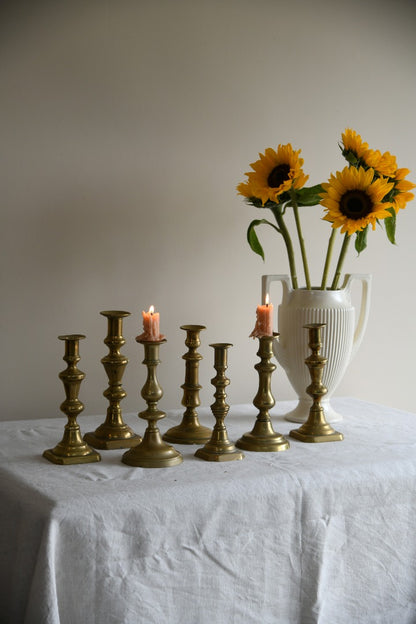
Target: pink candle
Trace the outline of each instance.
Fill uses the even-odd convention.
[[[249,337],[272,336],[273,334],[273,304],[269,303],[269,297],[270,296],[266,295],[266,304],[257,306],[256,313],[256,322],[255,327]]]
[[[150,341],[156,341],[160,340],[164,338],[164,336],[160,334],[160,315],[154,311],[154,306],[150,306],[148,312],[142,311],[143,323],[143,333],[139,337],[140,339]]]

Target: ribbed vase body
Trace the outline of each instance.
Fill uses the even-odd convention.
[[[363,335],[368,316],[370,275],[347,275],[342,288],[334,291],[314,289],[310,290],[302,289],[291,290],[288,276],[264,276],[269,278],[269,285],[273,278],[282,282],[283,286],[282,302],[278,307],[278,325],[279,339],[275,343],[275,354],[278,361],[284,369],[291,384],[299,399],[299,404],[293,411],[286,415],[287,419],[294,422],[304,422],[308,416],[312,398],[306,393],[306,389],[311,382],[310,374],[304,360],[311,354],[308,344],[308,333],[303,325],[311,323],[325,323],[322,333],[323,344],[321,354],[328,359],[323,374],[323,382],[328,392],[322,401],[327,421],[332,423],[343,418],[330,406],[330,399],[343,377],[348,366],[358,347]],[[352,305],[350,287],[353,279],[359,279],[362,283],[361,308],[357,319],[355,307]]]

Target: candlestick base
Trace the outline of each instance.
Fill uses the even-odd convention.
[[[214,429],[210,441],[203,447],[196,450],[195,456],[201,459],[208,461],[224,462],[227,461],[240,460],[244,458],[244,454],[240,451],[228,440],[227,431],[225,430],[216,430]]]
[[[171,467],[182,463],[183,459],[181,454],[173,447],[163,442],[160,432],[158,428],[151,429],[147,428],[141,443],[122,455],[122,462],[128,465],[136,467],[155,468]]]
[[[43,452],[43,457],[54,464],[63,465],[69,465],[85,463],[97,462],[101,460],[99,453],[92,448],[82,439],[79,426],[77,424],[73,425],[65,425],[63,440],[52,449],[48,449]]]
[[[169,429],[163,436],[163,440],[177,444],[203,444],[209,440],[211,436],[211,429],[200,424],[199,421],[195,422],[190,419],[183,419],[182,423]]]
[[[341,441],[344,439],[343,434],[335,431],[332,433],[326,435],[306,434],[303,433],[298,430],[292,430],[289,434],[291,438],[297,439],[302,442],[311,443],[320,443],[334,441]]]
[[[125,448],[129,448],[137,446],[142,440],[141,436],[135,433],[127,424],[121,425],[116,428],[111,425],[107,425],[104,423],[95,430],[95,432],[89,432],[84,435],[84,440],[93,447],[102,450],[113,450]]]
[[[275,432],[270,421],[261,421],[257,420],[252,431],[244,434],[236,443],[237,447],[247,451],[266,452],[275,452],[287,450],[290,446],[290,444],[282,434]]]
[[[335,441],[342,441],[344,438],[343,434],[334,430],[330,424],[326,421],[322,407],[316,409],[312,405],[308,419],[302,426],[297,429],[290,431],[289,436],[303,442],[316,443]]]

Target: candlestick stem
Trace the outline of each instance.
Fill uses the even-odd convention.
[[[66,400],[61,404],[60,408],[66,415],[68,419],[62,440],[52,449],[44,450],[43,457],[56,464],[65,465],[95,462],[100,461],[101,456],[82,439],[77,417],[85,407],[78,397],[81,383],[85,377],[85,373],[78,369],[77,364],[80,360],[79,349],[79,341],[86,337],[81,334],[72,334],[57,337],[65,342],[65,353],[63,358],[67,363],[67,368],[58,375],[64,385]]]
[[[317,442],[315,443],[343,440],[343,434],[336,431],[328,424],[325,418],[324,410],[321,404],[322,397],[327,393],[327,389],[322,383],[323,370],[327,362],[327,358],[323,357],[320,352],[322,346],[321,331],[326,325],[323,323],[312,323],[304,326],[309,332],[309,340],[308,345],[312,352],[310,356],[306,358],[305,363],[308,367],[311,377],[311,384],[307,387],[306,392],[311,396],[313,400],[308,419],[300,428],[290,431],[289,435],[294,438],[304,442]]]
[[[227,366],[227,351],[232,345],[228,343],[216,343],[210,345],[214,350],[214,364],[217,374],[211,381],[216,390],[214,394],[215,401],[211,406],[211,410],[216,420],[210,440],[202,447],[195,452],[195,456],[208,461],[215,461],[220,462],[243,459],[244,454],[240,451],[229,441],[227,431],[224,420],[229,410],[229,405],[225,402],[226,394],[225,390],[230,382],[225,373]]]
[[[108,387],[103,393],[109,402],[105,422],[98,427],[94,432],[89,432],[84,435],[84,440],[95,448],[107,450],[132,447],[141,442],[141,437],[134,432],[123,420],[120,402],[127,394],[122,386],[122,378],[129,360],[119,352],[121,348],[126,342],[122,334],[123,318],[129,316],[131,312],[110,310],[99,313],[107,318],[107,335],[104,341],[110,352],[101,360],[108,378]]]
[[[167,340],[147,341],[137,336],[136,341],[143,344],[145,355],[143,362],[147,368],[147,379],[140,393],[147,403],[147,409],[139,413],[139,417],[147,420],[148,424],[141,443],[123,454],[122,459],[123,463],[132,466],[149,468],[168,467],[182,463],[182,455],[173,447],[165,443],[162,439],[157,423],[161,419],[165,417],[165,413],[158,408],[158,403],[163,395],[163,390],[157,379],[156,370],[159,363],[159,347]]]
[[[258,391],[253,401],[254,406],[259,410],[255,424],[251,432],[246,433],[236,442],[236,446],[245,450],[252,451],[269,452],[282,451],[289,448],[289,443],[283,435],[274,431],[271,420],[269,410],[274,407],[275,403],[271,388],[271,384],[272,374],[277,367],[271,360],[273,356],[273,342],[279,334],[275,333],[271,336],[266,335],[258,337],[259,343],[259,348],[257,354],[261,361],[253,367],[258,371],[259,377],[259,382]]]
[[[188,352],[181,357],[185,360],[185,383],[181,386],[183,389],[183,394],[182,405],[186,407],[181,423],[177,426],[171,428],[164,434],[163,439],[169,442],[181,444],[202,444],[208,441],[211,436],[211,430],[207,427],[202,426],[199,421],[196,408],[200,405],[199,392],[202,387],[199,383],[199,363],[202,357],[197,350],[201,343],[200,338],[200,332],[207,328],[202,325],[183,325],[180,328],[186,331],[186,338],[185,343],[188,348]]]

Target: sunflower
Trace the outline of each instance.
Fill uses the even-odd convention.
[[[393,177],[397,169],[396,157],[388,152],[382,153],[378,150],[373,150],[369,149],[364,157],[365,162],[367,166],[374,169],[379,176],[388,177]]]
[[[344,147],[343,154],[346,158],[348,153],[352,153],[355,157],[357,161],[363,160],[365,155],[369,149],[368,143],[364,142],[359,134],[355,131],[349,128],[347,128],[342,135],[342,142]]]
[[[349,235],[365,229],[370,223],[375,230],[376,220],[392,216],[387,209],[393,205],[391,202],[383,201],[386,195],[390,192],[394,185],[383,178],[374,179],[374,170],[370,168],[366,171],[363,167],[358,168],[346,166],[342,172],[337,172],[335,177],[332,173],[328,182],[322,185],[325,192],[322,196],[321,204],[326,208],[327,212],[323,219],[331,222],[333,228],[341,228],[341,232]]]
[[[361,166],[366,169],[371,168],[376,172],[377,176],[384,177],[393,177],[397,168],[396,157],[388,152],[382,153],[378,150],[369,149],[368,143],[363,141],[360,135],[354,130],[347,128],[342,135],[342,142],[344,147],[342,153],[349,163],[357,167]]]
[[[414,194],[408,191],[416,187],[416,184],[404,179],[410,172],[410,170],[406,168],[402,168],[396,170],[393,180],[394,184],[393,198],[392,203],[393,203],[393,207],[396,213],[401,209],[405,208],[407,203],[413,199],[414,199]]]
[[[238,193],[250,199],[257,198],[261,200],[263,207],[268,200],[278,204],[282,194],[292,189],[298,189],[304,186],[309,177],[304,174],[302,169],[303,159],[299,157],[301,150],[294,151],[291,144],[283,145],[279,145],[276,151],[271,148],[267,148],[264,154],[259,154],[260,159],[251,164],[253,171],[246,173],[248,181],[239,184],[237,188]]]

